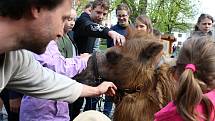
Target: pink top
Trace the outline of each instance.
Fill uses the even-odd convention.
[[[155,114],[155,120],[153,121],[184,121],[178,113],[176,107],[173,102],[170,102],[168,105]],[[212,102],[215,107],[215,90],[211,91],[210,92],[205,94]],[[201,104],[199,104],[196,109],[199,114],[204,114],[204,106]],[[214,116],[214,112],[215,112],[213,109],[211,117],[211,121],[215,121]],[[202,118],[198,120],[200,121],[205,121],[202,119]]]

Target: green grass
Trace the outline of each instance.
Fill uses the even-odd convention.
[[[100,45],[99,47],[101,51],[105,51],[107,48],[107,46],[105,45]]]

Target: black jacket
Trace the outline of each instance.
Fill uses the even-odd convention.
[[[79,17],[75,23],[75,25],[73,29],[74,33],[74,40],[76,43],[78,49],[78,53],[92,53],[93,51],[94,46],[96,38],[102,38],[109,39],[108,33],[110,30],[109,28],[96,23],[90,18],[89,14],[85,13],[82,13],[80,17]]]

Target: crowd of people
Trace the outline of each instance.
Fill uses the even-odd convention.
[[[113,104],[109,97],[114,96],[117,87],[113,83],[105,81],[95,87],[82,84],[71,78],[80,73],[87,67],[87,63],[92,54],[98,46],[100,38],[107,40],[107,48],[115,46],[123,46],[127,34],[129,29],[136,29],[156,37],[162,42],[161,37],[161,32],[154,28],[150,18],[146,15],[139,15],[132,24],[129,18],[132,13],[127,5],[124,3],[119,4],[116,9],[117,24],[109,28],[101,24],[107,15],[110,6],[108,0],[95,0],[88,3],[80,16],[77,16],[76,10],[72,7],[72,0],[25,0],[21,1],[13,0],[2,0],[0,4],[0,93],[1,91],[0,109],[4,103],[8,116],[8,121],[72,121],[87,120],[82,118],[88,116],[97,120],[102,121],[95,118],[99,116],[104,117],[104,121],[111,120],[111,113]],[[215,62],[215,54],[213,51],[215,48],[214,40],[211,29],[214,21],[212,16],[205,14],[201,14],[190,37],[184,42],[182,47],[178,48],[173,45],[173,52],[176,58],[175,73],[175,78],[178,82],[178,89],[176,98],[165,107],[155,114],[154,121],[188,121],[205,120],[210,121],[215,120],[215,94],[214,87],[215,69],[213,65]],[[105,96],[103,114],[98,112],[88,113],[88,110],[96,110],[97,104],[99,97],[104,94]],[[159,64],[166,63],[167,56],[162,55]],[[86,115],[80,114],[83,104]]]

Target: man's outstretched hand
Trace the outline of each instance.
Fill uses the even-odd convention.
[[[118,89],[117,88],[112,82],[104,82],[102,83],[98,86],[97,87],[100,92],[100,94],[104,94],[104,93],[109,96],[114,96],[116,92],[114,91]]]
[[[125,37],[122,35],[114,31],[110,31],[109,30],[108,35],[113,39],[114,45],[120,46],[123,46],[125,42]]]
[[[107,82],[105,81],[96,87],[88,86],[83,84],[83,87],[82,92],[80,96],[81,97],[89,97],[98,96],[102,94],[106,94],[110,96],[112,96],[116,94],[115,90],[117,90],[117,87],[111,82]]]

